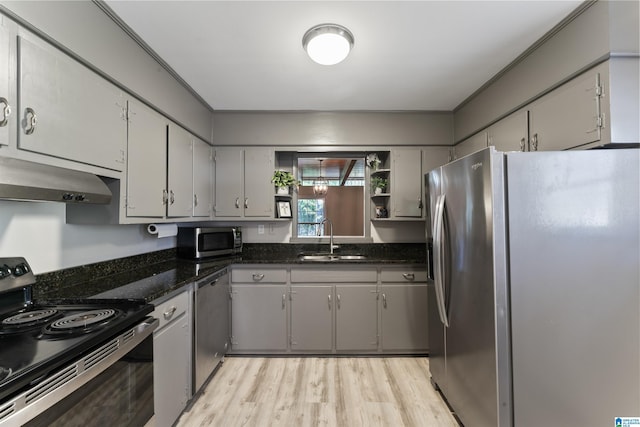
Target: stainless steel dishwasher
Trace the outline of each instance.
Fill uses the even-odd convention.
[[[193,383],[194,387],[193,394],[197,393],[222,361],[229,346],[229,278],[226,268],[197,281],[194,296],[194,305],[195,309],[194,322],[194,379]]]

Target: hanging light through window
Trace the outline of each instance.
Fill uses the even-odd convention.
[[[313,190],[315,195],[321,197],[319,196],[324,196],[327,194],[328,188],[328,184],[327,180],[323,178],[322,173],[322,158],[318,161],[320,162],[319,171],[319,177],[314,182]]]

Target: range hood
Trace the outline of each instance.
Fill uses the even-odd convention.
[[[82,203],[105,204],[110,203],[112,196],[111,192],[105,183],[97,176],[93,174],[17,159],[0,157],[0,199],[43,201],[50,201],[70,203]]]

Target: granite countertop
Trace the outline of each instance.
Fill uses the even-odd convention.
[[[182,287],[189,284],[215,274],[233,264],[302,264],[306,265],[331,264],[424,264],[426,259],[424,245],[405,244],[401,245],[342,245],[337,254],[343,255],[366,254],[366,259],[359,260],[321,261],[301,261],[299,254],[324,253],[327,245],[250,244],[244,244],[242,255],[198,262],[176,258],[175,249],[171,249],[149,254],[145,254],[38,275],[34,287],[34,297],[39,300],[69,298],[120,298],[143,299],[149,302],[160,300]]]

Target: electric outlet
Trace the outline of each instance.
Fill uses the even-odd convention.
[[[275,227],[273,223],[269,223],[268,226],[268,233],[269,235],[273,235],[275,231]]]
[[[259,224],[258,227],[258,235],[263,235],[265,233],[265,229],[264,224]]]

